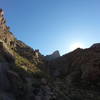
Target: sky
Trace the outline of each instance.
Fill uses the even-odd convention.
[[[2,8],[3,9],[5,13],[5,17],[7,21],[7,25],[10,26],[10,31],[16,36],[18,40],[21,40],[30,46],[34,49],[39,49],[41,53],[45,55],[47,54],[51,54],[53,51],[58,50],[60,51],[61,55],[70,52],[71,48],[75,44],[79,44],[83,45],[84,48],[87,48],[91,46],[92,44],[100,42],[100,0],[0,0],[0,8]]]

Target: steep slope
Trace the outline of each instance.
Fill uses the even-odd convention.
[[[48,75],[45,74],[47,73],[43,73],[41,69],[38,67],[41,65],[43,65],[43,61],[44,59],[42,55],[40,54],[39,50],[34,50],[21,41],[17,40],[15,36],[11,33],[8,27],[6,24],[4,17],[4,13],[2,9],[0,9],[0,100],[33,100],[33,99],[37,100],[42,97],[43,98],[49,98],[49,94],[47,94],[51,91],[49,86],[47,83]],[[46,92],[44,96],[43,94],[43,90],[44,91]],[[39,96],[40,95],[42,96]]]
[[[99,94],[100,86],[100,44],[95,44],[89,48],[85,49],[81,49],[79,48],[57,59],[49,62],[47,64],[48,68],[47,70],[54,79],[57,87],[59,91],[63,91],[63,92],[69,99],[67,100],[99,100],[100,98],[100,92]]]
[[[83,77],[85,78],[90,76],[87,76],[91,73],[94,74],[93,72],[97,72],[98,71],[99,73],[99,68],[100,52],[100,47],[96,48],[98,47],[90,47],[92,48],[85,49],[81,49],[79,48],[74,51],[59,58],[55,60],[50,62],[51,66],[50,64],[51,68],[50,66],[51,70],[52,68],[56,69],[52,71],[55,71],[60,70],[58,71],[60,76],[60,73],[62,77],[62,74],[67,74],[65,75],[69,74],[74,71],[79,71],[83,72],[84,75],[86,75],[85,72],[86,71],[88,72],[86,72],[88,75]],[[94,78],[92,77],[90,78],[89,79],[93,80],[91,78]],[[95,78],[97,78],[97,77],[93,77]],[[98,73],[94,73],[96,74]]]

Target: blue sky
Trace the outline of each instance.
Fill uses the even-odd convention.
[[[59,50],[61,54],[64,54],[70,51],[70,49],[69,49],[71,45],[78,42],[84,45],[86,48],[90,46],[94,43],[100,42],[100,0],[0,0],[0,4],[1,8],[3,8],[5,12],[5,16],[7,20],[7,25],[10,26],[11,30],[11,32],[13,32],[17,38],[18,39],[23,41],[34,49],[39,49],[41,53],[45,55],[48,54],[49,54],[56,50]]]

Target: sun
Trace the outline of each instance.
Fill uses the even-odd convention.
[[[77,43],[72,43],[74,44],[70,45],[70,51],[74,50],[78,48],[84,48],[84,45],[82,43],[78,42],[75,42]]]

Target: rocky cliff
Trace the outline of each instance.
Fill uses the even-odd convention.
[[[35,100],[33,99],[39,100],[39,98],[49,98],[48,95],[49,92],[51,91],[49,86],[47,82],[47,78],[48,76],[44,73],[43,72],[39,67],[44,65],[43,59],[44,60],[43,56],[41,54],[38,49],[33,49],[21,41],[16,38],[10,31],[6,25],[5,19],[4,16],[4,12],[1,8],[0,10],[0,100]],[[45,95],[42,94],[45,92]]]
[[[34,49],[30,47],[21,41],[16,38],[10,31],[10,30],[6,25],[5,19],[4,17],[4,13],[2,9],[0,9],[0,100],[100,100],[100,91],[99,93],[100,87],[100,43],[97,43],[86,49],[81,49],[79,48],[69,53],[59,57],[59,51],[55,52],[51,55],[49,60],[44,56],[40,53],[38,49]]]

